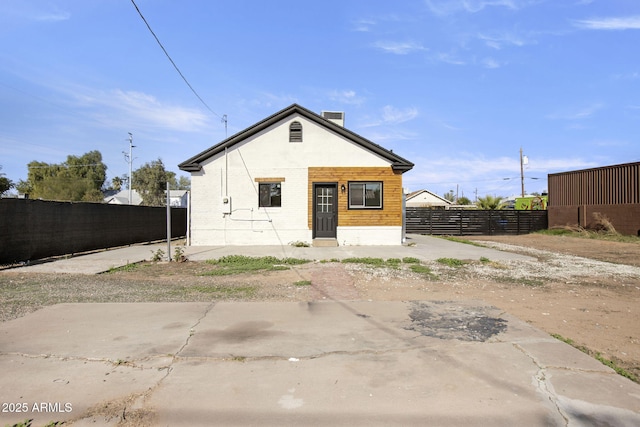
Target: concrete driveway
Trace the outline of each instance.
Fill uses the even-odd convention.
[[[201,303],[61,304],[0,324],[0,425],[9,425],[32,418],[37,426],[60,420],[75,426],[156,426],[335,425],[542,426],[640,426],[640,386],[620,376],[592,358],[521,321],[482,302],[412,301],[403,302],[333,301],[266,303],[217,302]],[[186,247],[189,259],[208,259],[233,254],[324,259],[354,257],[404,258],[410,256],[425,260],[447,257],[462,259],[530,259],[519,255],[422,236],[411,236],[412,245],[392,247],[297,248],[290,246],[266,247]],[[9,270],[93,274],[117,266],[146,259],[165,244],[134,246]]]
[[[512,259],[533,259],[527,256],[455,242],[435,237],[409,234],[406,245],[382,246],[297,247],[289,245],[273,246],[182,246],[172,241],[171,250],[173,256],[176,246],[181,246],[189,260],[198,261],[217,258],[227,255],[268,256],[301,258],[318,260],[341,259],[353,257],[396,258],[413,257],[423,260],[434,260],[440,258],[452,258],[477,260],[483,257],[496,261]],[[18,267],[19,271],[39,273],[56,273],[95,274],[107,271],[111,268],[152,259],[154,252],[161,250],[166,254],[168,249],[166,243],[142,244],[112,249],[46,262]],[[15,269],[1,271],[17,271]]]
[[[521,321],[479,301],[459,302],[392,302],[326,301],[298,303],[236,303],[62,304],[46,308],[21,318],[0,324],[0,393],[2,426],[32,418],[38,427],[52,421],[64,421],[76,426],[156,425],[161,426],[361,426],[477,426],[615,426],[640,426],[640,386],[620,376],[593,359]]]

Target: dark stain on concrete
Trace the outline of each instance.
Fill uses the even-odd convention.
[[[495,308],[488,306],[464,306],[454,302],[447,302],[413,302],[409,316],[412,323],[404,329],[418,332],[423,335],[447,340],[454,339],[464,341],[474,341],[483,342],[507,329],[507,321],[498,317],[493,317],[488,313]]]
[[[274,325],[272,322],[264,321],[247,321],[234,324],[222,330],[214,330],[204,331],[200,334],[205,335],[218,341],[223,341],[229,343],[240,343],[252,340],[256,340],[274,337],[282,334],[281,331],[268,330]]]

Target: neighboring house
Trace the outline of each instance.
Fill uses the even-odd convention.
[[[132,191],[132,195],[133,203],[129,203],[129,190],[125,189],[125,190],[116,191],[112,190],[105,192],[104,202],[110,204],[119,204],[126,205],[130,204],[137,205],[141,205],[143,201],[142,198],[134,188]],[[188,199],[188,190],[170,190],[170,197],[169,195],[170,206],[175,207],[187,207]]]
[[[110,190],[105,194],[104,202],[108,204],[113,204],[130,205],[128,204],[137,205],[141,205],[142,201],[141,197],[135,189],[131,190],[132,203],[130,203],[129,198],[129,190],[125,189],[120,191]]]
[[[169,203],[171,207],[187,207],[188,201],[188,190],[169,190]]]
[[[448,209],[453,203],[425,189],[409,193],[406,197],[406,207],[422,207],[427,208]]]
[[[549,190],[547,207],[549,228],[566,226],[580,226],[586,228],[597,226],[597,219],[593,214],[598,214],[607,218],[619,233],[629,235],[640,236],[640,162],[629,163],[581,170],[549,174],[548,179]]]
[[[343,127],[344,113],[326,112],[320,115],[294,104],[179,164],[180,169],[191,173],[191,244],[196,245],[268,245],[298,242],[334,245],[400,245],[403,239],[402,174],[414,167],[411,162]]]

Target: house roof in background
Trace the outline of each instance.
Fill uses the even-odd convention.
[[[423,190],[418,190],[410,193],[407,195],[406,200],[407,202],[414,198],[423,193],[426,193],[434,197],[447,204],[452,204],[452,202],[448,200],[443,198],[432,192],[425,189],[421,189]]]
[[[297,104],[292,105],[274,114],[204,151],[181,163],[177,166],[182,170],[192,172],[200,171],[202,162],[244,140],[258,133],[289,116],[294,114],[298,114],[338,134],[359,145],[363,148],[380,156],[392,163],[392,168],[403,173],[413,168],[414,164],[377,144],[305,108]]]

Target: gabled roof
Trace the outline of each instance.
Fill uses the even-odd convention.
[[[365,149],[378,155],[391,162],[393,169],[398,171],[405,172],[412,169],[414,164],[390,151],[345,128],[336,124],[309,110],[297,104],[292,105],[274,114],[204,151],[181,163],[177,166],[182,170],[190,172],[195,172],[201,170],[201,163],[209,158],[258,133],[289,116],[294,114],[298,114],[342,136]]]
[[[452,204],[452,202],[448,200],[443,198],[432,192],[425,189],[421,189],[423,190],[418,190],[410,193],[406,196],[406,200],[407,202],[414,198],[423,193],[427,193],[432,196],[438,199],[447,204]]]

